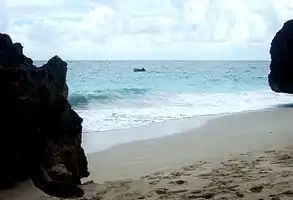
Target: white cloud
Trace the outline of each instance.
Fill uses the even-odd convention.
[[[276,31],[280,28],[285,21],[293,18],[293,1],[289,0],[153,0],[31,0],[24,1],[20,0],[10,0],[5,2],[0,0],[0,31],[6,31],[12,36],[13,40],[22,42],[28,55],[36,59],[46,59],[53,55],[58,54],[67,59],[220,59],[267,59],[269,44]]]
[[[0,1],[0,32],[6,32],[7,27],[8,23],[8,15],[6,11],[7,9],[6,2],[4,1]]]

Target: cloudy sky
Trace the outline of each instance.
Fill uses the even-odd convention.
[[[293,18],[293,0],[287,0],[24,0],[0,0],[0,31],[9,33],[15,41],[22,42],[26,54],[34,59],[47,59],[56,54],[65,59],[85,60],[124,59],[174,59],[205,60],[264,60],[269,59],[268,51],[271,40],[275,33],[283,24],[287,20]]]

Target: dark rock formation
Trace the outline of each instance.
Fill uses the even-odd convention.
[[[268,77],[269,84],[272,90],[276,92],[286,93],[293,94],[293,20],[289,20],[283,25],[282,29],[277,32],[271,43],[270,54],[271,54],[270,73]]]
[[[87,165],[87,160],[83,148],[81,147],[82,127],[82,119],[71,107],[67,99],[68,93],[68,88],[66,84],[67,63],[63,61],[56,55],[51,59],[42,67],[37,67],[33,65],[32,59],[26,57],[23,53],[23,46],[19,43],[13,43],[10,37],[6,34],[0,34],[0,91],[1,95],[0,102],[0,157],[1,161],[0,168],[0,189],[4,189],[11,188],[16,183],[30,178],[36,186],[48,194],[60,197],[79,197],[83,195],[83,191],[78,186],[81,182],[81,178],[89,176]]]

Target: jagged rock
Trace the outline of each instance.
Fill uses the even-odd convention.
[[[36,186],[48,194],[60,197],[78,197],[83,195],[83,191],[77,186],[81,184],[81,178],[89,176],[86,157],[83,149],[81,145],[82,135],[82,119],[71,107],[67,99],[68,95],[68,88],[66,83],[67,63],[57,56],[55,56],[44,65],[40,67],[34,66],[32,59],[26,57],[23,53],[23,46],[19,43],[13,43],[10,37],[6,34],[0,34],[0,90],[1,94],[0,103],[0,157],[1,161],[0,170],[0,189],[6,189],[12,187],[16,183],[30,178]]]
[[[270,72],[268,77],[268,81],[270,86],[273,91],[277,92],[293,94],[293,37],[293,20],[288,20],[283,26],[276,34],[271,43],[270,53],[271,55]]]
[[[65,98],[69,97],[68,96],[68,87],[66,83],[67,64],[62,59],[57,56],[52,57],[46,64],[42,66],[47,69],[49,72],[54,78],[56,84],[56,88],[58,93],[63,93]]]

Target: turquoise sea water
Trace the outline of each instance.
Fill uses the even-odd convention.
[[[202,115],[239,112],[249,110],[255,110],[272,107],[284,103],[291,103],[292,99],[292,95],[276,94],[270,90],[267,83],[267,76],[269,72],[269,62],[263,61],[68,61],[68,74],[67,79],[70,90],[69,100],[73,106],[84,119],[84,132],[92,132],[134,127],[156,122],[162,122],[171,119],[177,119]],[[143,66],[147,72],[133,72],[133,68],[142,68]]]

